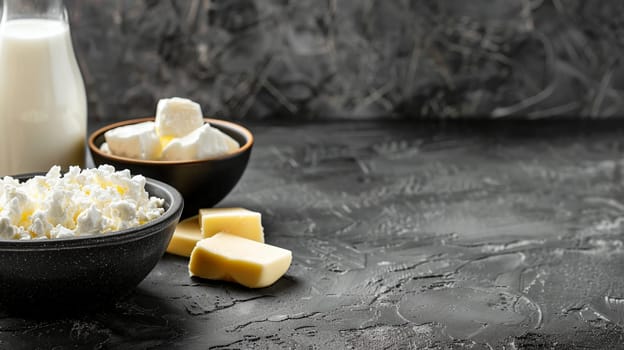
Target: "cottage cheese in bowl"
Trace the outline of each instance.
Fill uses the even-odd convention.
[[[131,176],[129,170],[117,171],[111,165],[102,165],[97,168],[82,170],[78,167],[72,167],[63,175],[59,166],[53,166],[45,176],[36,176],[22,183],[15,179],[7,176],[0,180],[0,240],[10,240],[53,239],[102,234],[143,225],[161,216],[164,212],[164,199],[151,197],[145,189],[146,179],[142,175]]]

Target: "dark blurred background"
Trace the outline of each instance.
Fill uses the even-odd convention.
[[[431,1],[405,0],[255,0],[65,0],[70,13],[75,47],[88,90],[90,118],[97,121],[153,115],[158,98],[176,96],[187,97],[200,102],[206,115],[231,119],[402,118],[607,118],[624,116],[624,67],[621,60],[624,44],[624,1],[544,0],[453,0]]]

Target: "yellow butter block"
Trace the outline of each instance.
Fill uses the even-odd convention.
[[[226,233],[218,233],[209,238],[203,239],[198,242],[192,252],[189,263],[189,275],[208,279],[229,281],[236,282],[250,288],[262,288],[272,284],[285,274],[289,267],[292,259],[291,251],[281,248]]]
[[[198,241],[202,239],[200,228],[198,215],[196,215],[179,222],[175,230],[171,240],[166,250],[168,253],[186,257],[190,257],[192,251]]]
[[[225,232],[259,242],[264,242],[264,234],[261,222],[261,214],[257,212],[252,211],[242,208],[211,208],[207,209],[200,209],[199,213],[202,236],[206,238],[210,237],[219,232]]]

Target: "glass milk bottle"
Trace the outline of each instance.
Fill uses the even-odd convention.
[[[66,11],[62,0],[4,0],[2,18],[0,24],[0,176],[47,170],[53,165],[61,165],[64,169],[70,165],[84,166],[84,160],[87,114],[86,96],[83,80],[74,54]]]

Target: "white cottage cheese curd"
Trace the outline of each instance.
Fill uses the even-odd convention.
[[[111,165],[103,165],[95,169],[82,170],[78,167],[70,167],[69,171],[62,176],[60,166],[53,166],[45,176],[37,176],[23,183],[19,183],[16,179],[7,176],[0,180],[0,239],[13,239],[20,240],[62,238],[106,233],[142,225],[164,214],[164,200],[156,197],[150,197],[145,188],[146,178],[140,175],[131,176],[129,170],[117,171]]]

